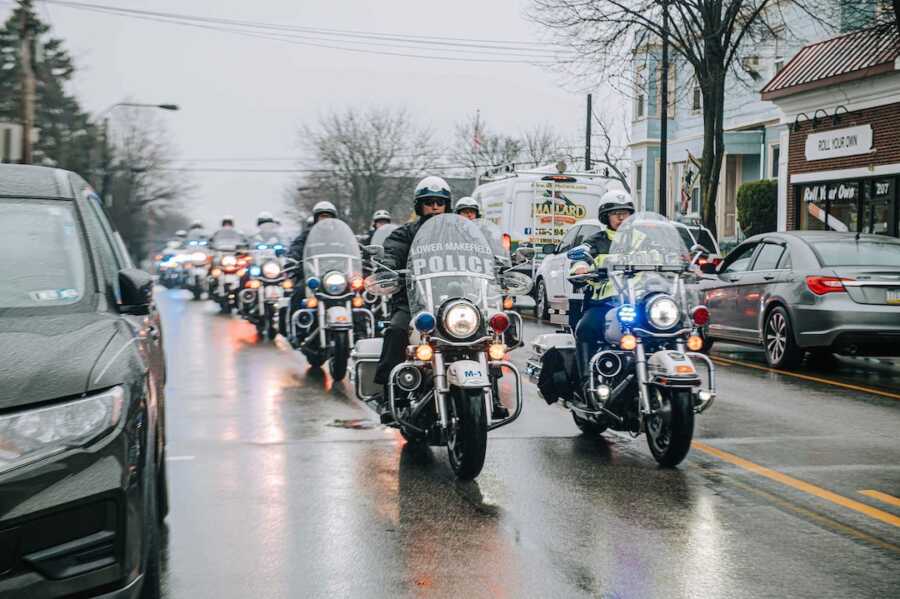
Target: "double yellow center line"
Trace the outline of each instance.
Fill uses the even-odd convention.
[[[808,494],[852,510],[896,527],[900,527],[900,518],[892,514],[846,497],[747,460],[736,455],[721,450],[699,441],[694,441],[691,446],[707,454],[761,476]],[[871,497],[882,499],[872,494],[884,495],[896,501],[894,497],[874,491],[862,493]]]

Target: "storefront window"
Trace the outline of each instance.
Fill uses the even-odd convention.
[[[897,220],[895,213],[895,196],[894,181],[890,179],[876,180],[870,182],[865,188],[866,193],[863,201],[862,218],[862,232],[886,235],[893,234],[891,225]]]
[[[846,232],[858,232],[859,200],[859,183],[853,183],[842,183],[829,187],[829,203],[827,224],[831,230]]]
[[[825,225],[827,212],[827,185],[821,184],[801,188],[800,203],[800,228],[803,230],[827,230]]]

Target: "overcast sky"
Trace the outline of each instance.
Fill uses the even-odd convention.
[[[307,47],[191,27],[87,12],[37,1],[40,12],[74,55],[78,68],[74,90],[86,108],[95,113],[124,98],[145,102],[180,104],[180,113],[161,113],[181,159],[301,158],[298,127],[337,107],[404,106],[419,123],[430,125],[445,141],[450,139],[453,125],[478,108],[492,130],[514,134],[539,123],[549,123],[574,140],[584,136],[584,95],[562,85],[565,80],[551,70],[528,65],[439,61]],[[88,0],[95,4],[262,22],[346,30],[494,40],[536,41],[540,31],[524,17],[527,0],[284,0]],[[187,211],[212,226],[224,212],[235,214],[240,228],[252,228],[251,222],[261,209],[282,213],[284,192],[296,174],[193,173],[198,192]],[[297,163],[286,161],[202,162],[193,166],[224,168],[293,168]],[[0,0],[0,10],[8,13],[12,4]]]

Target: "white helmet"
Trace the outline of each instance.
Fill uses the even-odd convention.
[[[257,226],[260,226],[265,223],[274,223],[274,218],[270,212],[266,211],[263,211],[258,214],[257,221]]]
[[[327,201],[320,201],[314,205],[312,213],[314,220],[317,220],[319,215],[325,213],[329,213],[332,217],[337,218],[337,210],[331,202]]]
[[[203,226],[202,222],[198,220],[194,220],[191,224],[189,228],[192,229],[201,229],[204,227]]]
[[[221,225],[222,227],[229,226],[234,226],[234,217],[230,215],[224,215],[222,218]]]
[[[445,204],[449,206],[452,199],[450,186],[443,178],[435,176],[428,176],[421,180],[416,186],[414,196],[416,214],[420,214],[421,202],[427,198],[437,198],[445,200]]]
[[[385,220],[390,222],[392,218],[390,214],[387,210],[378,210],[373,213],[372,220],[373,224],[378,221]]]
[[[604,225],[609,225],[608,217],[609,213],[621,210],[625,210],[630,211],[633,215],[636,210],[630,194],[622,190],[609,190],[601,198],[598,210],[598,218]]]
[[[454,209],[454,213],[458,214],[464,209],[472,209],[476,211],[477,217],[480,217],[480,206],[477,200],[469,196],[465,196],[458,200]]]
[[[182,239],[187,237],[187,233],[185,230],[181,229],[175,232],[175,236],[178,238]]]

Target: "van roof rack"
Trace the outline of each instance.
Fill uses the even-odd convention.
[[[583,177],[609,179],[608,173],[599,171],[595,169],[589,170],[578,169],[574,170],[568,168],[564,161],[560,161],[553,164],[537,165],[519,170],[517,163],[507,163],[488,168],[478,175],[476,183],[497,181],[522,175],[565,176],[574,177],[578,176]]]

